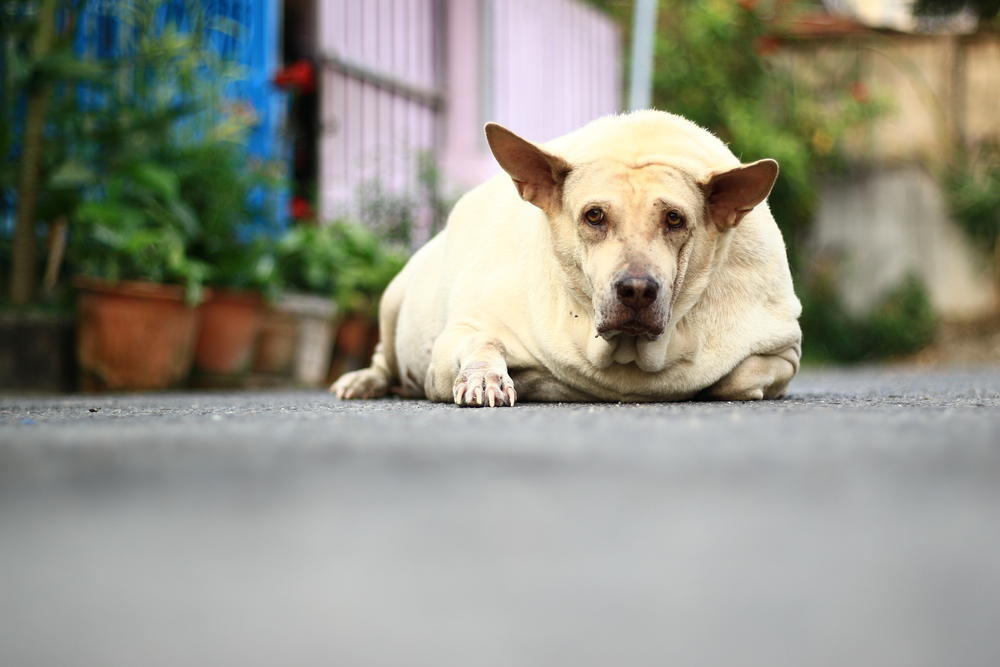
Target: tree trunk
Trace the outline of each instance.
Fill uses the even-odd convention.
[[[28,305],[35,296],[37,280],[37,245],[35,218],[40,187],[40,170],[43,146],[45,118],[51,94],[51,85],[47,82],[36,82],[29,92],[25,115],[17,214],[10,279],[11,301],[14,306]],[[50,52],[55,35],[55,19],[57,0],[43,0],[41,12],[32,50],[33,60],[35,64]]]

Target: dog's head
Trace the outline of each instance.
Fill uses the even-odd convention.
[[[597,334],[608,340],[621,334],[650,342],[659,338],[669,327],[676,302],[687,292],[705,290],[720,238],[738,225],[745,215],[766,199],[776,178],[779,165],[771,159],[700,174],[684,162],[661,157],[636,157],[634,148],[624,146],[621,158],[612,150],[575,163],[518,136],[497,124],[488,124],[485,131],[494,156],[513,181],[521,197],[544,211],[550,222],[554,251],[580,301],[591,303]]]

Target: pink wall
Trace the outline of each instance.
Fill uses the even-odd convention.
[[[317,41],[323,65],[321,77],[320,204],[323,216],[332,217],[356,211],[359,188],[376,181],[387,191],[416,193],[417,154],[432,152],[442,171],[447,192],[466,190],[499,171],[484,141],[482,126],[492,119],[533,140],[545,141],[572,130],[593,119],[621,109],[621,51],[618,27],[604,15],[574,0],[317,0]]]

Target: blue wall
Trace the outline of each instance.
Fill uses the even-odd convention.
[[[287,104],[284,93],[277,90],[271,82],[275,73],[281,65],[281,42],[282,0],[199,0],[207,22],[218,17],[229,19],[239,26],[238,34],[229,34],[216,30],[206,30],[207,34],[222,56],[246,67],[246,79],[233,84],[227,92],[252,106],[259,123],[251,132],[248,146],[250,153],[267,160],[288,157],[283,135]],[[80,29],[76,40],[78,53],[99,56],[117,55],[118,31],[123,27],[113,16],[125,4],[109,0],[88,0],[79,18]],[[162,0],[160,12],[166,22],[188,26],[186,5],[193,0]]]

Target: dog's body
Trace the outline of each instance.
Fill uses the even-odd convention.
[[[457,203],[445,230],[417,252],[385,292],[380,313],[381,343],[370,368],[345,375],[330,388],[343,398],[372,398],[389,392],[467,405],[513,405],[516,400],[557,401],[668,401],[701,398],[738,400],[780,397],[798,368],[800,352],[799,303],[794,294],[783,241],[765,201],[778,171],[770,159],[743,166],[718,138],[684,119],[663,112],[649,111],[600,119],[541,148],[496,125],[486,126],[491,148],[505,171],[469,193]]]

